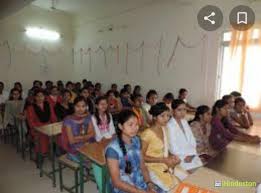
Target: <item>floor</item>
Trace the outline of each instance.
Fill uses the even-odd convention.
[[[27,159],[26,161],[23,161],[20,155],[16,153],[15,147],[11,145],[4,144],[0,144],[0,193],[60,193],[59,186],[58,184],[56,188],[53,188],[52,185],[51,180],[45,176],[41,178],[39,176],[39,170],[36,169],[35,164]],[[86,182],[85,185],[85,193],[98,193],[96,186],[93,182]],[[64,178],[65,183],[69,185],[73,183],[73,173],[67,169],[64,173]],[[57,179],[58,181],[58,174]]]

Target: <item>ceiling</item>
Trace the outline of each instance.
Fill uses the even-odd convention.
[[[0,5],[0,20],[3,19],[8,16],[18,11],[32,2],[34,0],[1,0]]]
[[[133,9],[147,5],[155,2],[159,2],[159,0],[37,0],[32,4],[41,8],[54,10],[57,11],[63,11],[73,15],[73,16],[84,17],[85,20],[92,20],[120,13],[127,10]],[[52,5],[54,8],[56,9],[52,9]]]

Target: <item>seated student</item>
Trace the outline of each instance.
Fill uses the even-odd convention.
[[[25,109],[27,109],[27,107],[28,107],[34,103],[34,94],[35,90],[39,90],[39,88],[38,87],[34,87],[32,88],[28,91],[28,95],[25,100]]]
[[[163,97],[163,101],[169,108],[171,111],[171,105],[174,99],[175,99],[173,94],[170,92],[164,95],[166,96]]]
[[[9,123],[9,125],[14,126],[15,124],[15,119],[16,119],[18,115],[22,115],[24,107],[24,101],[22,98],[21,93],[18,89],[14,88],[10,90],[9,100],[7,100],[5,104],[6,104],[5,112],[4,117],[4,124],[5,128]]]
[[[112,138],[115,133],[115,128],[113,122],[112,116],[109,112],[108,110],[108,106],[107,97],[101,96],[102,97],[98,97],[95,102],[96,108],[94,115],[92,115],[92,121],[96,135],[95,134],[96,141],[100,141],[105,138],[105,139],[109,139]]]
[[[247,107],[246,109],[246,104],[245,100],[241,97],[239,97],[235,99],[235,102],[234,111],[230,112],[230,116],[235,125],[247,129],[253,126],[253,120],[251,115],[248,109]]]
[[[132,93],[132,88],[130,84],[125,84],[123,87],[123,89],[127,90],[127,91],[129,94],[130,96]]]
[[[68,153],[68,158],[74,161],[80,162],[79,161],[77,155],[77,149],[81,147],[87,142],[93,142],[94,140],[95,134],[92,123],[91,119],[91,115],[88,113],[87,109],[87,105],[84,98],[82,97],[77,97],[74,101],[73,105],[74,107],[74,112],[73,114],[66,117],[63,122],[63,127],[62,132],[65,132],[68,139],[67,149],[66,149]]]
[[[142,103],[144,104],[142,106],[145,111],[146,111],[148,119],[148,123],[150,123],[152,121],[152,117],[149,112],[149,111],[151,107],[152,106],[156,104],[158,100],[158,95],[156,91],[154,90],[149,90],[146,96],[146,103]]]
[[[84,97],[85,100],[87,104],[88,112],[91,114],[93,114],[95,110],[94,106],[94,102],[91,96],[90,95],[89,90],[85,87],[83,88],[82,88],[80,92],[80,96]]]
[[[144,160],[149,171],[151,180],[154,183],[166,192],[173,192],[173,188],[178,184],[179,180],[174,174],[174,170],[176,166],[180,163],[180,159],[176,156],[169,154],[168,147],[167,129],[166,128],[168,122],[170,118],[170,111],[168,107],[163,103],[158,103],[152,106],[149,113],[153,116],[153,122],[150,128],[146,129],[141,135],[142,143],[142,147]]]
[[[123,109],[128,109],[132,108],[132,102],[130,98],[130,94],[129,94],[128,90],[123,88],[120,93],[121,99],[121,101]]]
[[[196,110],[196,108],[189,104],[187,100],[188,92],[185,88],[182,88],[179,90],[179,94],[178,99],[183,100],[186,105],[188,113],[189,112],[195,112]]]
[[[60,80],[58,80],[57,83],[57,87],[60,95],[62,95],[63,92],[65,88],[64,89],[64,85],[62,81]]]
[[[117,136],[107,147],[105,151],[105,155],[110,176],[111,193],[123,193],[127,192],[138,193],[150,193],[161,192],[159,191],[154,191],[155,186],[151,181],[148,171],[145,165],[141,151],[141,145],[139,137],[137,137],[138,130],[139,130],[137,117],[132,111],[128,110],[123,110],[119,115],[119,122],[118,126],[116,130]]]
[[[120,94],[117,89],[118,88],[117,83],[116,85],[115,83],[111,85],[111,89],[114,93],[114,94],[117,99],[120,95]]]
[[[69,102],[73,103],[75,98],[77,97],[77,95],[73,90],[73,83],[70,81],[69,80],[66,84],[66,89],[70,91],[72,96],[71,99],[71,101]]]
[[[232,121],[231,117],[230,116],[232,112],[234,112],[235,101],[235,97],[232,95],[225,95],[222,97],[222,101],[223,100],[228,103],[228,109],[229,113],[227,118],[231,121]]]
[[[4,123],[4,128],[7,128],[7,126],[11,126],[12,127],[16,126],[19,132],[19,136],[20,140],[19,141],[21,144],[22,135],[25,135],[27,131],[27,129],[26,125],[24,121],[22,121],[23,127],[24,128],[23,133],[21,133],[22,131],[20,126],[18,126],[18,121],[21,120],[25,120],[24,111],[24,101],[22,98],[20,90],[13,88],[10,93],[9,100],[7,100],[5,104]]]
[[[73,91],[77,94],[78,97],[80,95],[81,89],[82,87],[80,82],[76,82],[74,86],[74,87]]]
[[[91,83],[87,86],[88,92],[89,90],[90,98],[93,100],[95,100],[95,90],[94,85],[90,82]]]
[[[196,148],[196,141],[189,125],[185,118],[186,112],[186,105],[184,101],[179,99],[177,99],[172,102],[172,112],[173,116],[168,123],[167,128],[168,126],[169,147],[170,153],[171,153],[178,156],[181,160],[181,167],[185,170],[189,171],[202,166],[203,165],[201,160],[198,155]]]
[[[62,97],[62,99],[61,103],[56,103],[55,107],[54,108],[56,114],[57,120],[57,121],[61,121],[67,116],[73,114],[74,109],[73,108],[73,103],[70,102],[71,98],[71,92],[68,90],[64,90]]]
[[[87,87],[87,83],[88,83],[87,79],[83,79],[82,82],[83,87]]]
[[[77,149],[81,147],[86,143],[90,143],[95,142],[95,133],[93,127],[91,116],[88,112],[87,109],[87,105],[85,99],[81,96],[75,98],[73,106],[74,106],[74,111],[73,115],[70,115],[65,118],[63,122],[62,135],[62,141],[64,150],[66,150],[68,159],[78,163],[80,162],[79,158],[77,154]],[[102,185],[100,182],[101,176],[101,169],[98,165],[94,164],[92,164],[93,174],[94,172],[95,179],[99,188],[100,189]]]
[[[45,93],[47,96],[50,95],[52,87],[53,87],[53,82],[49,80],[45,82]]]
[[[108,102],[109,106],[109,112],[113,114],[117,114],[118,113],[122,110],[122,106],[121,101],[117,98],[115,96],[114,91],[110,90],[107,93]]]
[[[27,98],[26,97],[26,95],[24,91],[23,90],[22,84],[19,82],[15,82],[14,84],[14,88],[19,90],[23,99]]]
[[[46,98],[49,103],[52,107],[53,109],[54,107],[57,103],[61,103],[62,99],[62,98],[59,94],[59,92],[57,86],[52,86],[51,90],[50,88],[50,93]]]
[[[134,88],[132,96],[137,95],[141,95],[141,86],[140,85],[136,85]]]
[[[138,123],[141,131],[142,130],[143,130],[148,127],[147,119],[148,121],[147,115],[145,111],[142,107],[142,103],[143,99],[142,95],[138,94],[134,95],[133,95],[131,99],[133,104],[132,110],[136,115],[138,119]]]
[[[234,96],[235,100],[237,97],[241,97],[242,96],[240,92],[236,91],[233,91],[229,94],[233,96]]]
[[[195,118],[190,122],[190,126],[194,136],[196,140],[196,145],[197,152],[203,163],[207,163],[216,153],[212,148],[209,142],[209,137],[211,130],[211,117],[212,119],[211,113],[211,109],[207,106],[203,105],[198,107],[196,111]]]
[[[95,92],[94,90],[95,94],[95,97],[99,97],[104,95],[102,92],[102,87],[101,82],[100,84],[99,82],[95,84]]]
[[[27,121],[29,125],[29,132],[33,139],[38,138],[39,136],[40,143],[40,147],[41,149],[39,150],[39,146],[35,143],[35,152],[39,152],[40,151],[42,154],[46,154],[48,152],[49,140],[48,136],[45,135],[36,131],[35,128],[36,127],[47,125],[56,122],[56,117],[53,109],[49,103],[45,100],[45,93],[43,89],[36,89],[34,92],[34,100],[33,104],[27,107],[26,114]]]
[[[42,88],[43,84],[42,81],[38,80],[34,80],[33,85],[32,89],[33,88],[43,89]],[[30,93],[30,90],[29,91]]]
[[[256,144],[260,143],[260,138],[256,136],[250,136],[239,131],[231,124],[227,118],[228,114],[228,104],[226,101],[222,100],[217,100],[212,109],[212,115],[213,117],[211,123],[212,127],[211,132],[209,137],[209,141],[213,148],[218,151],[221,151],[233,140],[244,142],[254,143]]]

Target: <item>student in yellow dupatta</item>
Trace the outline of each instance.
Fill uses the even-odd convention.
[[[158,103],[151,107],[150,111],[149,111],[153,118],[153,123],[150,128],[146,129],[141,135],[142,143],[142,148],[144,156],[144,159],[148,168],[152,182],[154,183],[166,192],[172,192],[174,187],[179,183],[179,179],[175,176],[174,171],[175,167],[180,163],[180,159],[176,156],[169,154],[168,147],[168,138],[166,134],[166,126],[170,118],[170,111],[168,107],[167,107],[165,103]]]

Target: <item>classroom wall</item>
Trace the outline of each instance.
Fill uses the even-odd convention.
[[[15,81],[22,81],[26,90],[32,86],[32,81],[36,79],[45,80],[51,79],[55,81],[59,79],[66,80],[71,79],[72,69],[73,71],[71,50],[73,46],[73,41],[72,20],[71,16],[61,12],[44,10],[34,6],[28,6],[15,14],[0,21],[0,44],[7,40],[11,48],[11,64],[10,61],[10,53],[8,47],[5,45],[0,46],[0,80],[6,83],[7,88],[11,88],[11,87]],[[26,37],[24,32],[26,26],[37,26],[42,27],[60,32],[62,34],[62,38],[56,42],[44,42],[37,40],[33,40]],[[41,52],[42,46],[45,51]]]
[[[90,47],[97,49],[99,44],[105,47],[120,44],[120,61],[118,65],[115,58],[116,52],[110,50],[106,52],[107,68],[104,65],[104,55],[102,51],[91,54],[92,71],[89,70],[89,55],[83,55],[82,60],[78,52],[75,57],[75,70],[74,79],[77,80],[83,78],[102,82],[107,89],[111,83],[115,82],[121,85],[128,82],[132,83],[132,85],[139,84],[144,88],[143,93],[146,93],[149,88],[156,88],[162,95],[168,91],[173,91],[176,97],[179,88],[184,87],[190,91],[190,100],[193,105],[204,104],[212,105],[217,96],[219,67],[218,63],[220,43],[223,31],[229,30],[228,20],[229,14],[233,7],[242,3],[246,4],[245,1],[213,1],[170,1],[167,0],[163,1],[158,1],[146,7],[136,9],[126,13],[109,17],[105,19],[98,20],[91,22],[84,20],[84,16],[75,20],[75,49],[86,48]],[[218,5],[222,9],[224,16],[224,25],[216,31],[212,32],[205,32],[198,26],[197,19],[197,14],[201,7],[208,4]],[[188,44],[196,44],[205,33],[207,37],[205,44],[201,44],[196,48],[190,49],[184,48],[179,45],[174,58],[169,69],[166,65],[173,49],[175,41],[178,35]],[[144,72],[140,67],[141,51],[129,53],[129,57],[128,74],[125,73],[126,55],[126,42],[129,42],[129,47],[133,48],[137,47],[143,41],[145,41],[144,58]],[[158,75],[156,66],[157,60],[158,47],[152,48],[152,44],[157,44],[160,39],[163,35],[163,39],[160,62],[161,66],[160,75]],[[116,29],[112,31],[105,30],[107,25],[113,25]],[[260,5],[258,2],[258,6],[251,5],[256,11]],[[97,32],[102,30],[106,32]]]

